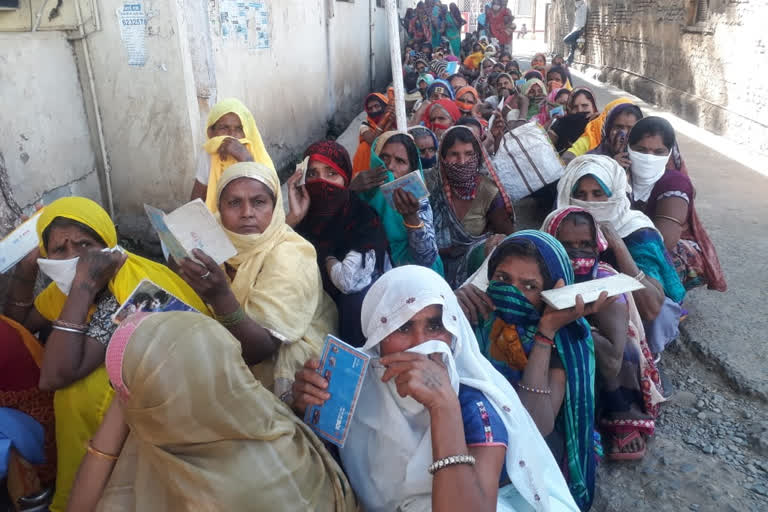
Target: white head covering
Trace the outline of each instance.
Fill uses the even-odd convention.
[[[665,173],[667,164],[670,158],[671,152],[665,156],[661,156],[636,152],[628,147],[628,153],[631,164],[632,191],[634,200],[646,202],[649,198],[655,184]]]
[[[639,211],[632,210],[628,194],[630,188],[627,180],[626,171],[613,159],[607,156],[589,154],[576,157],[566,168],[563,175],[558,184],[557,208],[561,208],[571,205],[582,207],[594,216],[598,222],[610,222],[619,234],[623,238],[642,228],[655,228],[653,223],[646,215]],[[588,175],[592,175],[598,178],[604,185],[610,189],[611,195],[607,201],[582,201],[572,197],[573,189],[581,178]]]
[[[432,270],[417,266],[403,266],[387,272],[369,290],[362,306],[362,328],[368,340],[362,350],[374,357],[379,357],[379,343],[428,305],[442,305],[443,325],[453,336],[452,347],[440,341],[428,341],[409,351],[425,354],[440,352],[451,376],[451,383],[458,394],[459,384],[465,384],[482,392],[501,417],[507,430],[509,444],[506,454],[506,469],[516,493],[500,501],[498,510],[517,510],[578,511],[563,476],[548,447],[510,384],[481,354],[473,332],[448,284]],[[347,441],[341,452],[343,463],[358,496],[368,512],[400,510],[409,512],[431,510],[432,477],[426,470],[432,462],[432,454],[429,413],[411,397],[401,398],[390,383],[381,383],[383,368],[371,367],[364,383]]]

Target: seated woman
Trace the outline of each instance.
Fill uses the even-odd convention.
[[[417,84],[417,88],[422,98],[422,102],[414,105],[414,112],[419,110],[419,108],[427,98],[426,92],[428,87],[435,80],[429,73],[423,74],[418,77],[416,82]]]
[[[286,224],[279,179],[275,171],[265,166],[251,162],[243,162],[230,167],[222,176],[218,184],[219,218],[220,224],[238,252],[221,267],[200,250],[195,250],[195,256],[199,263],[187,258],[180,262],[180,275],[208,304],[216,317],[242,344],[243,357],[258,379],[281,399],[290,400],[289,392],[295,370],[308,358],[319,355],[326,335],[338,333],[338,314],[332,299],[325,293],[314,247]]]
[[[352,181],[349,188],[354,191],[377,212],[386,233],[393,265],[398,266],[413,264],[429,267],[442,275],[443,267],[435,240],[432,211],[428,198],[417,200],[412,193],[404,190],[394,191],[391,204],[378,187],[417,170],[423,175],[418,150],[410,135],[397,132],[387,132],[375,141],[370,164],[371,169],[360,173]]]
[[[480,68],[480,73],[478,77],[475,81],[473,85],[475,89],[481,92],[485,90],[488,83],[488,79],[489,75],[493,72],[493,68],[496,62],[494,59],[488,56],[481,61]],[[487,54],[487,48],[486,50],[486,56]]]
[[[628,143],[629,133],[637,122],[643,118],[642,111],[635,104],[620,104],[613,108],[606,118],[602,128],[601,139],[600,144],[588,153],[592,154],[608,156],[616,160],[625,170],[629,169],[631,163],[629,159],[628,148]]]
[[[566,116],[553,120],[548,133],[558,154],[562,155],[566,151],[583,135],[587,125],[592,119],[598,115],[598,110],[594,95],[590,89],[583,87],[573,89],[566,104]]]
[[[553,122],[555,120],[564,117],[565,107],[570,97],[570,90],[563,88],[558,88],[551,91],[544,102],[541,103],[539,109],[539,113],[532,118],[543,127],[548,130]],[[552,110],[562,107],[563,113],[553,115]]]
[[[584,130],[583,134],[566,152],[562,154],[562,159],[566,164],[578,156],[581,156],[598,147],[602,139],[602,135],[603,125],[606,118],[613,108],[619,105],[632,103],[632,100],[625,98],[619,98],[608,103],[604,108],[601,114],[590,121]]]
[[[138,313],[120,325],[111,342],[106,361],[108,375],[118,394],[97,432],[87,444],[87,454],[80,467],[68,508],[70,512],[101,510],[140,511],[193,509],[204,510],[304,510],[310,502],[317,511],[337,512],[356,511],[356,501],[345,475],[315,435],[251,373],[243,360],[241,344],[218,322],[192,312]]]
[[[552,66],[547,70],[546,77],[547,90],[551,91],[562,88],[569,90],[573,89],[568,82],[568,74],[561,66]]]
[[[529,102],[528,109],[526,113],[521,112],[521,116],[525,114],[525,119],[529,120],[534,116],[539,113],[540,106],[546,99],[547,90],[543,82],[539,79],[535,78],[528,79],[522,89],[522,94],[528,98]]]
[[[419,151],[420,164],[422,169],[426,170],[435,166],[437,162],[437,150],[439,142],[437,136],[429,129],[423,126],[416,126],[408,129],[408,133],[412,136],[415,143]]]
[[[662,352],[665,346],[677,337],[679,322],[682,310],[680,305],[685,295],[685,289],[681,283],[665,247],[661,235],[647,216],[640,212],[630,209],[626,172],[613,158],[597,155],[585,155],[572,161],[568,166],[558,185],[558,209],[570,205],[580,206],[590,212],[600,224],[610,246],[604,260],[621,272],[634,277],[645,285],[644,289],[632,292],[643,320],[649,345],[654,355]]]
[[[463,88],[469,86],[469,83],[464,75],[460,73],[455,73],[448,78],[448,82],[452,89],[452,90],[456,92],[456,98],[458,101],[459,97],[458,91]]]
[[[303,155],[309,159],[305,185],[297,185],[302,176],[302,169],[298,170],[288,181],[290,212],[286,218],[286,223],[313,245],[317,253],[317,260],[322,276],[324,290],[333,298],[339,312],[339,336],[346,342],[354,346],[362,346],[364,341],[360,323],[360,309],[364,295],[372,283],[391,267],[387,237],[378,215],[370,206],[349,190],[352,171],[349,156],[345,148],[335,141],[322,141],[311,145]]]
[[[520,118],[520,112],[527,113],[528,105],[528,98],[520,94],[513,78],[510,74],[503,73],[498,76],[496,83],[496,94],[486,98],[485,102],[502,111],[503,118],[510,121],[515,120]],[[516,111],[516,114],[510,115],[511,111]]]
[[[673,127],[664,118],[648,117],[639,121],[629,134],[630,183],[632,187],[633,208],[643,211],[652,220],[662,236],[682,282],[686,290],[705,285],[714,290],[726,291],[727,287],[715,248],[701,222],[695,208],[695,189],[688,175],[686,166],[680,154]]]
[[[40,389],[55,392],[55,425],[58,463],[55,494],[51,510],[60,511],[64,510],[77,467],[85,452],[85,443],[96,430],[113,396],[103,365],[106,346],[116,326],[110,318],[130,296],[141,280],[148,279],[199,311],[208,313],[206,305],[190,287],[167,267],[117,248],[117,232],[108,214],[96,202],[80,197],[60,198],[45,207],[36,224],[40,246],[17,265],[5,313],[33,333],[52,331],[46,340],[40,373]],[[54,281],[33,300],[33,293],[39,269]]]
[[[7,445],[0,446],[0,481],[7,480],[2,468],[7,461],[8,481],[25,482],[22,489],[8,487],[9,496],[15,504],[21,498],[31,499],[37,496],[45,500],[41,494],[48,488],[47,499],[54,484],[56,473],[56,452],[53,393],[38,389],[44,346],[22,325],[0,314],[0,411],[14,411],[6,416],[0,416],[0,438],[12,441]],[[39,424],[30,428],[28,424],[30,420]],[[13,462],[16,457],[23,459],[23,463]],[[40,456],[45,460],[34,460]]]
[[[387,272],[370,290],[363,303],[362,322],[367,340],[363,350],[375,359],[365,378],[347,441],[341,452],[344,468],[365,510],[370,512],[408,510],[440,512],[458,510],[522,510],[577,511],[560,471],[512,387],[480,354],[476,340],[450,288],[440,276],[422,267],[406,266]],[[320,361],[309,361],[297,375],[294,387],[295,407],[300,415],[310,405],[321,405],[329,398],[326,380],[316,372]]]
[[[494,234],[505,235],[514,232],[514,211],[508,197],[499,183],[494,170],[479,142],[468,126],[455,126],[446,132],[441,143],[439,153],[439,166],[425,175],[434,217],[437,244],[445,269],[446,280],[454,288],[459,286],[478,265],[501,237],[490,237]],[[483,165],[490,176],[483,174]]]
[[[426,96],[427,100],[434,101],[444,99],[454,100],[455,96],[454,91],[449,83],[443,79],[436,79],[428,86]]]
[[[615,302],[608,304],[587,319],[592,328],[600,399],[598,417],[609,447],[606,451],[607,458],[613,460],[639,460],[645,455],[647,440],[654,432],[660,404],[664,401],[659,375],[645,337],[643,325],[631,292],[619,296]],[[608,249],[608,245],[592,215],[582,208],[565,207],[552,212],[545,220],[541,229],[560,240],[568,254],[577,283],[618,274],[612,266],[599,262],[600,254]]]
[[[473,111],[475,107],[480,101],[479,95],[476,89],[470,86],[466,86],[459,89],[456,94],[456,104],[460,111],[464,115],[473,115]]]
[[[541,67],[547,65],[547,59],[545,54],[543,53],[536,53],[532,59],[531,62],[531,68]]]
[[[452,127],[461,116],[461,113],[453,100],[445,99],[441,99],[431,102],[425,103],[423,110],[423,114],[419,117],[419,111],[414,116],[414,120],[411,125],[418,124],[420,122],[429,129],[433,131],[440,140],[445,131]]]
[[[274,169],[273,162],[267,152],[252,114],[238,99],[230,98],[219,102],[211,109],[207,121],[207,140],[204,146],[204,151],[198,161],[196,179],[191,196],[192,200],[199,198],[205,201],[209,209],[215,213],[217,205],[215,194],[218,180],[226,168],[238,162],[255,161]]]
[[[388,96],[378,93],[372,93],[367,96],[364,104],[367,118],[361,125],[359,133],[359,145],[353,159],[353,173],[355,174],[368,168],[368,164],[370,160],[371,146],[376,138],[383,133],[391,129],[395,124],[396,120],[394,114],[394,105],[390,105]]]
[[[468,282],[477,289],[486,291],[494,309],[476,330],[480,351],[509,382],[516,387],[522,403],[529,412],[566,475],[572,495],[581,510],[589,510],[593,498],[597,457],[600,452],[599,438],[594,429],[595,396],[594,391],[595,359],[594,343],[589,326],[582,316],[599,313],[609,302],[604,292],[595,303],[585,305],[578,297],[576,307],[557,311],[545,305],[541,296],[542,291],[574,284],[574,275],[567,254],[561,244],[551,236],[540,231],[524,230],[507,237]],[[465,304],[467,295],[462,287],[460,301]]]

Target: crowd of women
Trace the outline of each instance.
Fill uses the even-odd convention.
[[[191,198],[203,199],[238,252],[221,266],[197,249],[192,258],[160,264],[120,248],[113,221],[97,203],[81,197],[61,198],[44,207],[37,223],[39,247],[16,265],[0,322],[0,431],[9,442],[0,446],[0,465],[15,503],[44,510],[54,487],[50,511],[197,510],[528,510],[587,511],[592,505],[598,461],[642,459],[665,396],[657,365],[665,346],[676,338],[687,291],[697,286],[726,289],[715,251],[698,217],[693,186],[670,124],[623,98],[600,108],[592,91],[574,86],[561,57],[548,67],[545,55],[537,55],[525,74],[511,57],[482,37],[462,49],[453,36],[461,25],[453,11],[429,0],[418,6],[407,23],[413,40],[404,57],[410,129],[397,133],[391,94],[369,94],[354,159],[337,141],[319,140],[305,149],[308,166],[281,184],[251,112],[237,99],[221,100],[210,113]],[[547,134],[566,166],[559,180],[534,196],[548,213],[539,230],[517,230],[515,212],[492,161],[505,133],[532,122]],[[325,445],[303,421],[305,409],[331,398],[317,357],[329,332],[373,357],[344,447]],[[643,289],[557,311],[544,303],[541,292],[620,273],[643,283]],[[138,313],[117,324],[111,318],[140,281],[151,280],[198,312]],[[401,188],[386,198],[380,186],[411,173],[420,174],[430,194],[422,199]],[[36,295],[39,272],[50,280]],[[450,62],[459,62],[456,74],[445,73]],[[487,14],[507,8],[495,0]]]

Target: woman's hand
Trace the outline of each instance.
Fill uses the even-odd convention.
[[[253,161],[253,158],[247,147],[238,140],[229,136],[223,141],[218,150],[219,157],[223,160],[227,160],[228,155],[239,162],[249,161]]]
[[[295,373],[295,378],[292,388],[293,402],[292,407],[299,415],[303,416],[308,407],[314,405],[321,406],[330,398],[330,394],[326,391],[328,387],[328,381],[316,371],[320,368],[320,360],[312,359],[305,363],[304,368]]]
[[[487,294],[472,284],[467,284],[454,291],[461,308],[472,325],[479,325],[482,319],[488,318],[495,309],[493,302]]]
[[[539,321],[539,332],[553,340],[558,330],[582,317],[590,315],[600,311],[602,307],[615,301],[615,297],[610,299],[608,297],[608,293],[604,291],[595,302],[585,305],[581,295],[576,295],[576,305],[571,308],[560,310],[556,310],[547,305]],[[560,278],[555,285],[554,289],[565,287],[564,281]]]
[[[599,227],[605,238],[608,244],[609,248],[615,251],[626,248],[626,247],[622,238],[612,224],[607,222],[602,222]]]
[[[179,264],[179,274],[207,304],[212,305],[216,311],[216,303],[231,292],[228,279],[223,269],[217,265],[213,259],[212,259],[200,249],[193,249],[193,255],[201,262],[198,263],[189,258],[184,258]]]
[[[628,152],[620,152],[615,155],[614,158],[619,164],[622,167],[626,170],[631,166],[631,162],[629,158]]]
[[[393,378],[398,392],[403,397],[409,396],[423,405],[431,412],[446,406],[454,405],[458,398],[452,387],[447,369],[442,362],[439,354],[432,354],[428,356],[421,354],[405,352],[401,352],[381,357],[380,363],[387,368],[381,380],[386,383]]]
[[[304,185],[297,185],[303,176],[303,171],[297,167],[296,171],[287,181],[288,196],[290,211],[286,218],[286,223],[293,228],[301,222],[306,216],[310,207],[310,197]]]
[[[421,221],[418,215],[419,207],[419,201],[412,193],[402,189],[397,189],[393,194],[393,201],[395,208],[403,218],[405,223],[414,226],[419,225]]]
[[[350,191],[361,192],[370,190],[378,187],[387,182],[388,178],[387,172],[384,167],[379,166],[375,168],[362,171],[354,176],[349,186]]]
[[[119,270],[125,262],[127,255],[119,251],[112,251],[106,252],[99,249],[94,249],[87,252],[79,257],[76,269],[76,274],[73,283],[73,288],[85,289],[94,294],[103,289]]]

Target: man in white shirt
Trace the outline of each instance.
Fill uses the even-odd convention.
[[[586,0],[575,0],[575,11],[573,27],[571,31],[562,41],[570,46],[570,52],[567,58],[568,66],[572,65],[574,58],[578,39],[583,34],[586,23],[588,11],[588,6]]]

